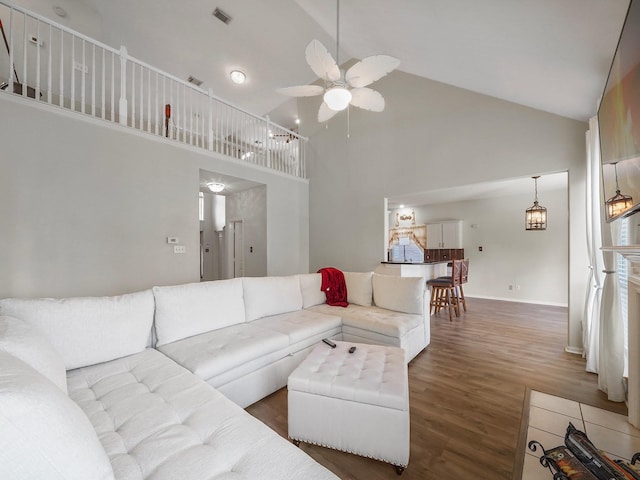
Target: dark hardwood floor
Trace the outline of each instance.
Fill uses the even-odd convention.
[[[597,376],[584,371],[584,360],[578,355],[566,353],[567,308],[467,298],[468,312],[450,322],[445,312],[431,318],[431,345],[409,364],[411,431],[411,448],[409,466],[400,478],[392,467],[380,462],[312,445],[301,444],[302,449],[343,479],[369,480],[403,478],[408,479],[512,479],[526,389],[536,390],[588,404],[627,415],[625,404],[609,402],[604,394],[597,389]],[[247,408],[248,411],[287,438],[287,391],[283,389]]]

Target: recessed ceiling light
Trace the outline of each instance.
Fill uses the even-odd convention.
[[[230,77],[233,82],[237,84],[242,84],[246,81],[246,76],[244,72],[237,70],[235,70],[230,73]]]
[[[295,122],[298,126],[300,124],[300,120],[301,119],[297,118],[296,117]]]
[[[65,9],[61,7],[56,5],[57,6],[53,6],[53,10],[56,15],[63,18],[67,16],[67,13]]]
[[[405,208],[405,206],[406,205],[403,204],[399,205],[399,208]]]
[[[207,187],[214,193],[219,193],[223,191],[225,187],[225,184],[216,182],[209,182],[211,183],[207,183]]]

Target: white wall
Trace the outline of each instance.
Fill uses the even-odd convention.
[[[37,104],[31,101],[0,93],[0,223],[2,231],[2,248],[0,252],[0,297],[21,296],[110,295],[161,285],[199,281],[199,232],[198,209],[199,170],[203,169],[263,183],[267,186],[267,271],[271,276],[308,272],[308,182],[292,178],[192,148],[177,146],[169,140],[135,132],[120,126]],[[177,236],[186,247],[187,254],[174,254],[166,236]]]
[[[544,231],[526,231],[524,227],[524,211],[534,202],[532,193],[419,207],[415,208],[416,224],[434,223],[441,220],[452,219],[462,220],[462,234],[465,257],[470,259],[469,283],[465,287],[465,296],[565,306],[568,306],[568,195],[566,190],[540,191],[540,201],[548,210],[548,228]]]
[[[581,320],[587,274],[584,203],[585,139],[586,124],[400,72],[393,73],[373,84],[386,98],[386,110],[380,114],[351,108],[348,139],[347,112],[340,113],[325,126],[316,123],[319,98],[312,97],[299,100],[302,134],[310,137],[310,236],[310,270],[330,265],[353,271],[373,270],[382,259],[384,240],[384,198],[460,185],[563,171],[569,171],[570,247],[570,315],[568,344],[579,347],[581,343]]]

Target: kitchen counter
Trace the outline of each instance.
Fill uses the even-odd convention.
[[[443,261],[439,261],[416,263],[394,262],[382,261],[380,266],[376,268],[375,272],[384,275],[396,275],[404,277],[423,277],[425,281],[442,276],[448,275],[447,265],[450,261],[445,260]]]

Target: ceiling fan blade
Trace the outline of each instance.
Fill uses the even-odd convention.
[[[277,89],[276,91],[281,94],[296,97],[303,97],[319,95],[324,92],[324,88],[320,86],[316,85],[303,85],[301,86],[296,86],[281,88]]]
[[[318,122],[321,123],[327,121],[332,118],[332,117],[338,113],[338,111],[332,110],[331,110],[325,102],[323,102],[320,107],[319,111],[318,112]]]
[[[397,68],[400,64],[400,61],[394,57],[387,55],[376,55],[365,58],[351,67],[346,73],[345,78],[348,84],[355,88],[364,87],[378,80]]]
[[[384,111],[385,106],[385,101],[383,96],[378,92],[369,88],[355,88],[351,90],[352,96],[351,105],[367,110],[378,112]]]
[[[333,57],[322,44],[317,40],[312,40],[307,46],[305,52],[307,62],[315,74],[319,76],[323,80],[332,82],[340,79],[340,71]]]

